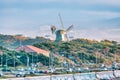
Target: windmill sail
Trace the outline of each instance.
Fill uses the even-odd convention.
[[[56,28],[57,27],[53,26],[51,28],[52,34],[55,32]]]
[[[62,19],[60,14],[59,12],[59,17],[61,24],[62,28],[64,29],[64,27]]]
[[[69,26],[67,30],[66,31],[66,32],[70,31],[73,27],[73,25]]]

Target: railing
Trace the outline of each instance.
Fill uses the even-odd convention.
[[[96,72],[83,73],[69,74],[56,75],[40,76],[29,77],[21,78],[10,78],[4,80],[98,80],[104,79],[111,80],[112,78],[112,80],[116,78],[120,78],[120,70],[116,70],[114,71],[110,71]],[[1,79],[3,80],[5,79]]]

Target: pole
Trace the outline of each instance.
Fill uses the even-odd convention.
[[[29,66],[29,57],[27,55],[27,69]]]
[[[50,72],[50,80],[52,80],[52,76]]]
[[[7,52],[6,54],[6,73],[7,71]]]
[[[1,69],[2,67],[2,53],[1,55]]]
[[[96,66],[97,64],[97,52],[96,54]]]
[[[22,46],[22,42],[20,38],[20,48]]]
[[[3,52],[4,51],[0,50],[1,60],[1,69],[2,67],[2,60]]]
[[[33,66],[33,52],[32,54],[32,68]]]
[[[14,55],[14,70],[16,67],[15,61],[16,63],[15,58],[15,57]]]
[[[38,61],[38,56],[37,54],[37,59],[36,64]]]
[[[108,64],[108,51],[107,53],[107,66]]]
[[[115,64],[116,62],[116,50],[115,52]]]
[[[49,62],[51,62],[49,64],[51,69],[53,69],[53,54],[54,53],[50,52],[50,58]]]

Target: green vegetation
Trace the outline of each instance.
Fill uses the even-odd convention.
[[[17,66],[27,66],[27,60],[29,56],[29,66],[31,62],[32,63],[36,63],[40,62],[44,65],[48,66],[49,64],[49,58],[43,55],[39,54],[35,54],[27,53],[23,51],[19,52],[17,52],[14,50],[9,50],[20,46],[20,41],[22,41],[22,45],[33,45],[39,48],[44,49],[49,51],[54,54],[53,55],[55,65],[62,65],[59,63],[64,63],[62,62],[65,58],[66,59],[69,61],[74,62],[74,64],[80,64],[97,63],[101,63],[110,64],[116,60],[118,62],[120,62],[120,44],[118,42],[114,41],[105,40],[99,41],[84,39],[77,39],[70,41],[66,42],[62,42],[56,43],[52,41],[46,39],[42,37],[30,38],[19,35],[12,36],[10,35],[4,35],[0,34],[0,50],[2,58],[2,65],[6,65],[6,58],[7,60],[7,65],[10,66],[14,66],[14,63]],[[1,58],[0,61],[1,63]]]
[[[49,50],[55,54],[57,54],[57,53],[62,56],[62,55],[67,58],[68,58],[76,63],[102,63],[111,64],[115,59],[115,55],[117,55],[116,57],[116,61],[119,62],[120,62],[120,45],[115,41],[104,40],[99,42],[94,40],[82,39],[77,39],[67,42],[53,43],[55,42],[45,42],[34,44],[34,46],[44,49]]]
[[[2,60],[2,67],[5,67],[6,69],[6,66],[10,66],[8,67],[12,66],[10,67],[21,66],[27,66],[27,62],[29,58],[29,64],[31,67],[31,63],[36,63],[40,62],[44,65],[48,66],[49,64],[49,58],[41,54],[37,54],[33,53],[35,54],[31,53],[27,53],[23,51],[19,52],[9,50],[0,46],[0,53],[1,51],[0,55],[1,53],[0,58],[0,64]]]

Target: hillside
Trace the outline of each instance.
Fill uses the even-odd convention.
[[[49,50],[55,54],[58,54],[65,57],[70,59],[76,63],[76,64],[80,63],[78,64],[94,63],[104,63],[109,65],[110,64],[115,61],[115,58],[117,62],[120,62],[120,44],[119,44],[115,41],[104,40],[99,42],[94,40],[82,39],[76,39],[68,42],[52,43],[54,42],[43,42],[38,44],[34,44],[34,46],[48,50]]]
[[[24,52],[24,53],[21,54],[21,51],[20,53],[13,51],[7,49],[12,49],[20,46],[20,44],[23,45],[33,45],[39,48],[43,49],[48,50],[54,54],[53,56],[55,65],[58,65],[59,63],[63,63],[64,60],[71,64],[76,64],[76,65],[92,63],[92,64],[99,63],[99,64],[102,63],[109,65],[113,62],[116,61],[116,62],[120,62],[120,44],[115,41],[104,40],[100,41],[91,40],[85,39],[76,39],[66,42],[62,42],[56,43],[46,39],[42,37],[31,38],[22,36],[23,35],[2,35],[1,33],[0,38],[0,50],[4,52],[4,59],[7,57],[5,57],[6,53],[11,60],[13,63],[14,58],[15,58],[17,62],[15,63],[18,65],[22,65],[20,64],[26,65],[26,56],[29,56],[30,60],[31,63],[32,61],[33,60],[36,64],[36,62],[40,62],[44,65],[49,65],[49,58],[46,57],[42,55],[37,55],[39,58],[40,59],[36,60],[36,55],[34,55],[32,59],[31,56],[33,56],[29,54]],[[19,59],[14,57],[13,55],[17,55],[24,56]],[[12,66],[11,62],[8,64]],[[5,61],[2,62],[5,64]]]
[[[25,52],[24,51],[18,52],[4,48],[1,46],[0,47],[0,59],[1,57],[0,62],[0,66],[3,66],[1,67],[6,68],[6,66],[12,67],[21,66],[27,66],[27,65],[31,66],[32,63],[42,63],[43,65],[47,65],[48,67],[49,63],[49,58],[41,54],[32,55],[32,54]],[[28,61],[29,59],[29,63]],[[1,63],[2,61],[2,65]]]

